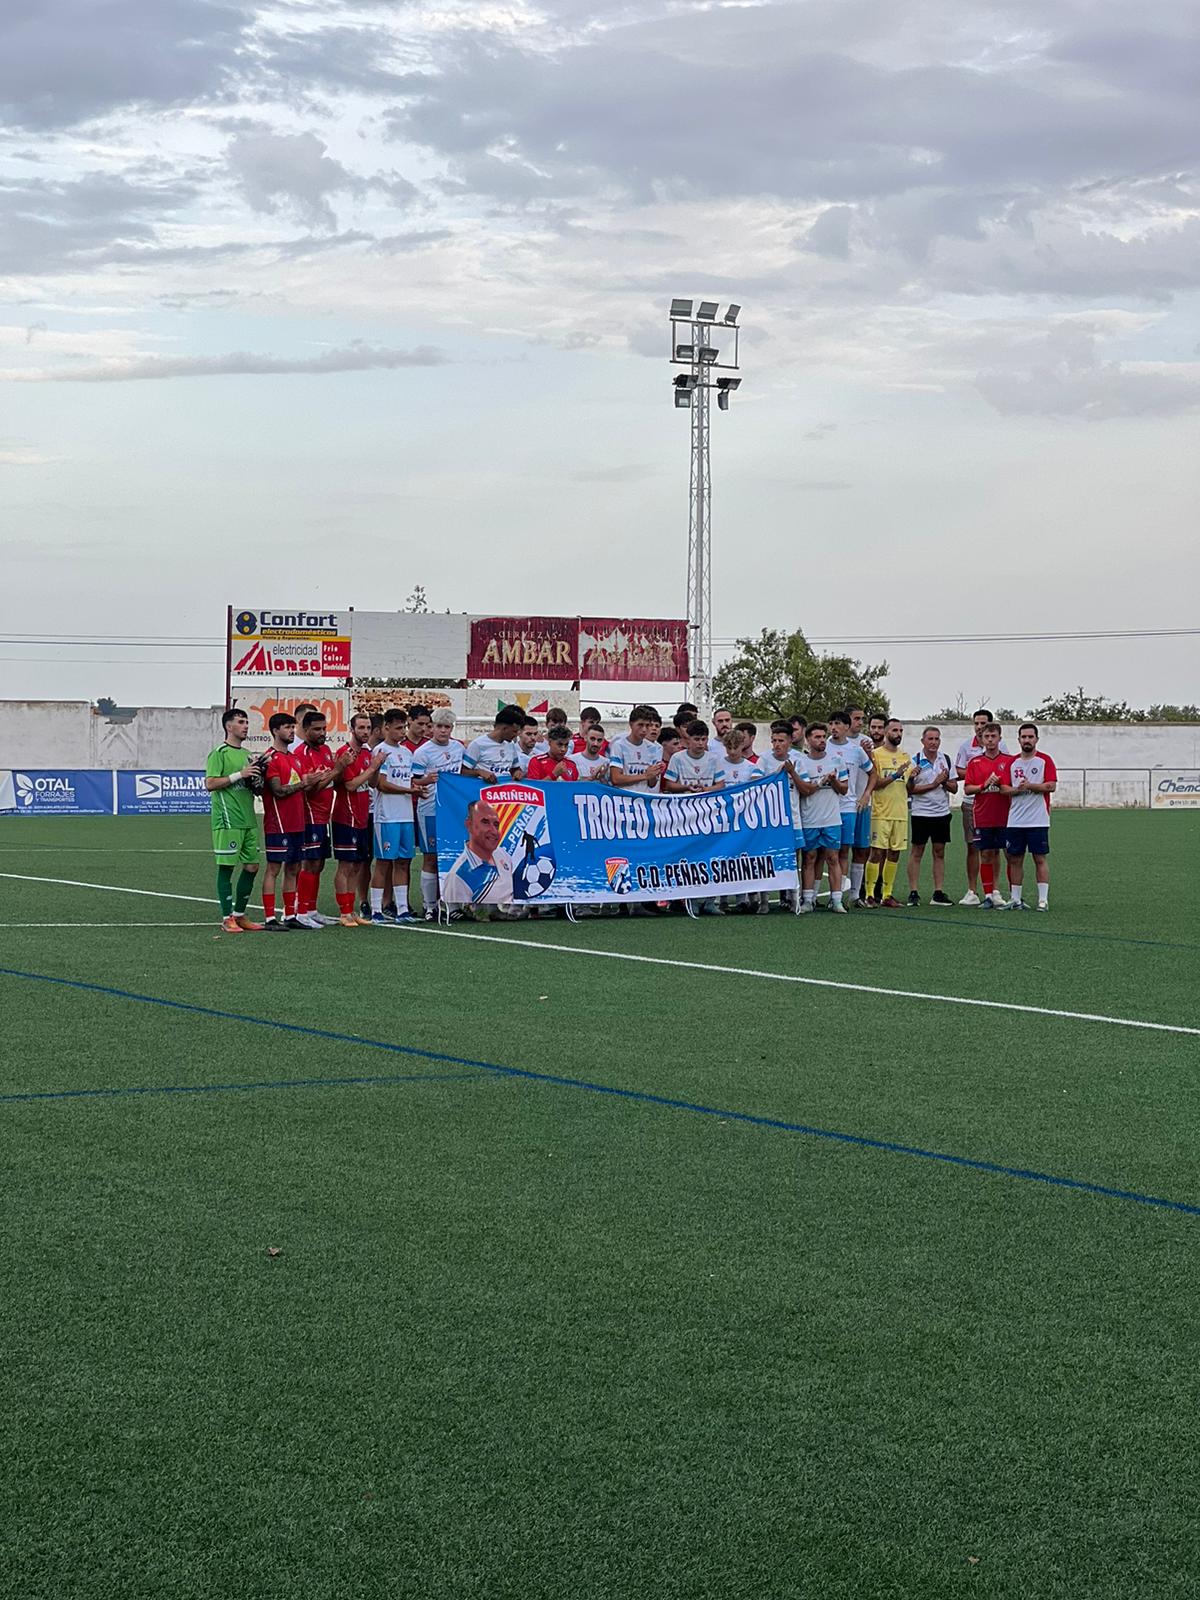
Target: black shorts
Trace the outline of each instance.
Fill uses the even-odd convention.
[[[303,861],[307,863],[326,860],[330,858],[329,824],[307,824],[304,835]]]
[[[1005,851],[1007,829],[1003,826],[989,827],[978,827],[979,847],[982,851]]]
[[[371,859],[371,829],[369,825],[361,829],[335,821],[332,826],[334,856],[341,863],[352,863],[367,864]]]
[[[267,862],[295,864],[302,862],[305,838],[304,831],[296,831],[285,833],[264,833],[264,851]]]
[[[937,843],[948,844],[950,840],[951,819],[948,813],[943,816],[924,816],[913,814],[911,818],[911,845],[916,846],[923,846],[928,843]]]

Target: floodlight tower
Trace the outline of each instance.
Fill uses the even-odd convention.
[[[716,389],[718,410],[729,410],[730,394],[740,386],[739,367],[739,304],[730,304],[718,325],[718,302],[702,300],[694,308],[692,299],[674,298],[670,310],[670,363],[688,368],[673,379],[675,408],[691,410],[691,431],[687,595],[691,673],[690,694],[702,711],[709,709],[712,674],[711,559],[710,392]],[[711,339],[719,326],[726,344],[718,348]],[[730,359],[721,359],[722,347]]]

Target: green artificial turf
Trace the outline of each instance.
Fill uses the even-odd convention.
[[[1185,1596],[1196,1583],[1197,1215],[737,1119],[736,1112],[1197,1205],[1198,1036],[871,992],[966,996],[1200,1029],[1200,927],[1190,890],[1200,817],[1123,812],[1056,817],[1050,917],[963,911],[467,926],[472,939],[417,928],[231,938],[218,933],[203,820],[11,820],[0,824],[0,871],[197,897],[174,900],[0,876],[0,968],[98,986],[89,990],[1,974],[5,1449],[0,1458],[0,1595],[40,1600],[602,1597]],[[857,986],[849,990],[772,981],[771,972]],[[636,963],[569,953],[590,949],[656,958]],[[197,1093],[65,1094],[169,1087]],[[162,1007],[133,994],[236,1015]],[[948,887],[963,892],[956,844]]]

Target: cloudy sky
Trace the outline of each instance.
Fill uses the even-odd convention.
[[[715,633],[724,639],[775,624],[823,638],[1189,626],[1198,589],[1196,425],[1200,401],[1200,54],[1192,20],[1176,0],[783,0],[779,3],[325,0],[8,0],[0,15],[0,634],[217,637],[227,602],[392,609],[420,582],[435,607],[469,611],[680,615],[684,608],[688,419],[670,406],[665,315],[672,293],[743,302],[743,391],[713,426]],[[914,715],[963,694],[1017,707],[1074,683],[1137,703],[1198,698],[1195,638],[853,649],[891,662],[892,699]],[[114,696],[137,703],[206,703],[220,695],[221,652],[1,643],[3,696]]]

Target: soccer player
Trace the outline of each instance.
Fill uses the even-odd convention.
[[[868,720],[868,736],[871,742],[872,752],[884,746],[888,719],[879,713],[873,713]]]
[[[734,725],[735,730],[745,735],[745,744],[747,759],[753,764],[757,764],[759,759],[754,747],[758,731],[756,722],[747,719],[737,721]]]
[[[806,729],[806,751],[794,761],[801,806],[803,833],[802,900],[799,910],[803,913],[815,910],[817,889],[823,869],[828,872],[830,885],[830,910],[844,915],[840,853],[842,835],[840,801],[848,790],[848,770],[842,754],[827,748],[828,728],[824,722],[812,722]]]
[[[499,848],[500,830],[499,815],[493,806],[481,800],[469,802],[466,813],[467,846],[454,863],[442,886],[443,900],[450,905],[479,903],[506,904],[513,899],[513,862],[507,852]]]
[[[365,713],[357,713],[350,718],[349,741],[337,751],[331,820],[332,850],[337,864],[335,872],[335,897],[339,910],[339,924],[345,928],[370,924],[369,915],[356,914],[356,905],[366,904],[369,910],[370,817],[371,783],[383,759],[383,752],[376,756],[370,745],[371,720]]]
[[[415,848],[413,800],[424,793],[425,781],[413,777],[413,755],[404,742],[393,742],[393,736],[400,726],[390,710],[384,720],[385,741],[380,747],[386,752],[374,780],[376,795],[374,814],[373,868],[369,895],[372,924],[407,923],[415,920],[408,901],[411,862]],[[394,912],[385,911],[385,894],[393,898],[396,908]]]
[[[299,702],[294,709],[293,715],[297,726],[301,731],[291,742],[290,749],[291,754],[298,754],[303,744],[303,720],[306,715],[319,710],[313,703]]]
[[[402,742],[412,755],[416,750],[430,738],[432,729],[430,708],[423,705],[414,705],[409,708],[408,713],[406,735]]]
[[[307,784],[304,791],[305,811],[305,834],[302,860],[298,876],[298,903],[297,920],[305,926],[318,929],[339,920],[318,911],[317,905],[324,864],[331,854],[329,825],[334,801],[333,786],[339,775],[339,768],[327,741],[325,715],[314,709],[304,714],[302,725],[303,738],[298,749],[292,750]]]
[[[1012,908],[1022,910],[1030,909],[1023,897],[1024,856],[1027,848],[1033,857],[1037,891],[1037,912],[1048,912],[1048,873],[1050,798],[1057,788],[1057,768],[1051,757],[1038,750],[1039,730],[1035,724],[1025,723],[1018,729],[1019,752],[1011,758],[1009,772],[1010,800],[1005,839]]]
[[[806,730],[808,719],[804,713],[792,713],[788,719],[791,729],[791,745],[795,756],[806,754]]]
[[[516,757],[519,776],[525,777],[539,741],[539,731],[536,719],[527,716],[517,733],[516,744]],[[568,739],[571,733],[568,727]]]
[[[305,819],[305,778],[291,749],[295,731],[295,721],[292,713],[275,713],[268,721],[271,745],[264,771],[264,838],[266,865],[264,873],[263,898],[266,932],[292,931],[308,926],[298,921],[297,871],[303,855]],[[277,917],[275,887],[281,865],[283,869],[283,919]]]
[[[884,721],[882,742],[874,753],[875,784],[872,793],[872,821],[871,850],[866,874],[867,904],[873,907],[899,908],[901,904],[892,894],[901,851],[906,848],[908,840],[908,812],[906,782],[911,760],[901,748],[904,730],[901,722],[895,718]],[[872,739],[876,718],[871,717]]]
[[[492,772],[476,766],[468,757],[463,743],[452,737],[455,721],[454,713],[446,707],[432,712],[432,737],[422,744],[413,757],[413,774],[427,785],[419,798],[416,810],[417,844],[422,853],[421,892],[424,920],[436,921],[439,889],[436,824],[437,781],[443,773],[457,774],[464,771],[485,781],[491,781]],[[453,912],[450,919],[458,920],[460,913]]]
[[[761,781],[763,776],[753,757],[752,748],[753,723],[749,735],[740,724],[730,727],[722,742],[725,753],[721,768],[724,787],[754,781]],[[766,894],[758,890],[722,897],[722,907],[737,914],[766,914],[769,909]]]
[[[672,756],[678,750],[684,748],[685,740],[673,723],[663,725],[659,740],[662,760],[664,765],[664,772]]]
[[[979,840],[974,811],[974,796],[965,793],[961,809],[962,830],[966,848],[967,892],[959,901],[959,905],[975,907],[981,904],[978,894],[980,855]],[[960,783],[965,783],[967,766],[972,758],[983,752],[982,729],[994,719],[989,709],[981,708],[973,714],[974,731],[972,737],[960,745],[955,758],[956,775]],[[1009,754],[1002,738],[998,746],[999,754]]]
[[[695,705],[686,702],[680,704],[672,718],[672,724],[678,732],[681,745],[686,743],[686,728],[698,715],[698,709]]]
[[[524,726],[525,714],[521,708],[514,706],[504,706],[497,712],[490,735],[479,735],[467,745],[466,755],[472,765],[485,771],[493,781],[506,782],[519,775],[516,740],[520,729]],[[547,715],[547,726],[555,714],[552,710]],[[558,712],[559,716],[565,725],[565,713]]]
[[[724,743],[725,736],[731,730],[733,723],[732,713],[726,708],[714,709],[712,720],[713,734],[709,740],[709,748],[719,761],[724,761],[726,750]]]
[[[628,735],[621,735],[612,741],[609,753],[610,781],[614,786],[644,792],[657,789],[664,770],[660,745],[647,737],[654,709],[646,705],[635,705],[630,711]]]
[[[568,753],[571,740],[570,728],[565,725],[556,725],[548,730],[549,752],[543,756],[533,756],[529,763],[527,776],[530,782],[578,781],[580,774],[575,761]]]
[[[584,752],[587,747],[587,737],[590,727],[600,726],[601,720],[599,710],[594,707],[584,707],[580,714],[580,731],[572,737],[570,752],[572,757]],[[603,728],[600,754],[606,755],[608,748],[607,738],[603,738]],[[538,754],[546,754],[544,750]]]
[[[252,758],[243,747],[250,730],[246,711],[231,707],[222,714],[224,742],[207,755],[205,787],[210,793],[211,822],[216,871],[217,895],[222,915],[222,930],[229,934],[261,930],[262,925],[248,919],[246,912],[260,860],[257,820],[254,807],[254,785],[261,782],[264,760]],[[234,868],[240,865],[241,871],[234,889]]]
[[[607,755],[608,744],[604,727],[598,723],[592,723],[587,726],[584,747],[579,750],[572,749],[571,756],[581,780],[599,783],[607,782],[609,767]],[[668,735],[663,735],[665,757],[665,742]],[[674,737],[673,727],[668,733]]]
[[[1009,774],[1012,757],[1000,751],[1001,727],[996,721],[987,721],[979,732],[983,749],[968,761],[965,774],[965,794],[974,799],[974,824],[978,835],[979,875],[984,891],[983,906],[989,909],[1006,909],[1008,904],[995,886],[995,872],[999,854],[1005,848],[1010,802]]]
[[[827,750],[841,758],[847,767],[847,789],[839,800],[841,835],[839,862],[843,884],[849,877],[851,898],[857,908],[865,905],[862,895],[863,880],[869,855],[871,818],[870,803],[874,782],[874,765],[861,740],[852,736],[852,712],[839,710],[830,715]],[[862,709],[858,707],[861,728]]]
[[[662,792],[669,793],[706,792],[724,787],[723,762],[711,751],[708,725],[703,720],[695,719],[686,728],[686,747],[674,754],[661,782]],[[703,915],[724,915],[715,897],[703,897],[698,900],[697,913]]]
[[[906,780],[911,803],[912,842],[907,861],[907,872],[909,888],[908,906],[921,905],[919,889],[920,870],[926,843],[931,844],[933,888],[930,905],[948,907],[953,903],[944,891],[945,851],[950,838],[951,818],[950,794],[957,792],[957,779],[954,765],[940,748],[941,734],[936,727],[928,726],[922,732],[922,743]]]
[[[803,830],[800,818],[801,793],[797,785],[795,766],[796,753],[792,745],[792,723],[787,719],[777,719],[770,724],[770,749],[759,758],[759,770],[763,777],[770,777],[782,772],[786,773],[789,782],[788,795],[792,818],[798,873],[802,871]],[[801,890],[780,890],[780,903],[795,909],[800,903]]]

